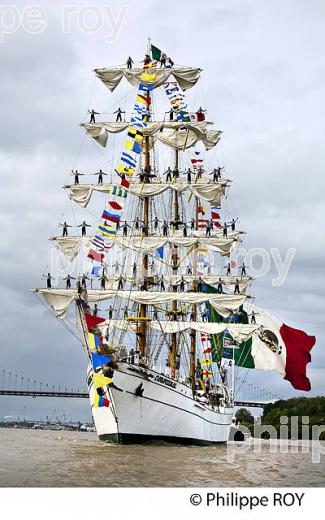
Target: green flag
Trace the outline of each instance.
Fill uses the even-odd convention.
[[[158,48],[153,45],[151,45],[151,49],[152,59],[155,60],[159,61],[161,57],[162,51]]]
[[[233,347],[227,348],[227,340],[235,345],[235,342],[229,333],[230,332],[222,332],[222,333],[211,335],[210,340],[212,352],[212,360],[215,362],[220,363],[222,357],[229,359],[232,359],[233,355]],[[252,337],[246,341],[239,344],[234,350],[234,355],[235,365],[250,368],[255,368],[254,360],[251,353],[252,343]],[[209,321],[215,323],[223,323],[224,319],[209,303]],[[247,314],[241,306],[237,323],[248,324],[249,320]],[[216,290],[213,286],[205,285],[204,287],[204,291],[209,293],[216,292]]]

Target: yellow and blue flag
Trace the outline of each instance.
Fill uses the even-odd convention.
[[[103,236],[109,236],[116,235],[117,231],[116,228],[102,224],[101,223],[98,227],[98,232]]]
[[[100,346],[102,342],[102,338],[100,336],[90,333],[88,333],[88,339],[90,351]]]
[[[127,139],[126,140],[124,144],[125,148],[138,154],[142,153],[141,152],[141,146],[137,143],[135,141],[131,141]]]
[[[95,389],[109,385],[113,381],[112,379],[107,377],[100,374],[94,373],[93,376],[94,387]]]
[[[94,407],[109,407],[110,405],[110,401],[105,397],[101,396],[97,393],[96,392],[94,399]]]
[[[124,198],[126,198],[128,193],[128,191],[127,190],[120,187],[121,186],[113,185],[115,186],[111,186],[109,192],[114,195]]]

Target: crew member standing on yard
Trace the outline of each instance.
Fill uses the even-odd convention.
[[[173,173],[173,180],[175,183],[178,177],[179,179],[179,170],[176,168],[175,168],[172,173]]]
[[[92,227],[89,225],[84,221],[79,225],[76,227],[81,227],[82,235],[82,237],[86,236],[86,227]]]
[[[223,237],[226,238],[228,237],[228,224],[225,222],[223,226]]]
[[[116,118],[116,122],[122,122],[122,114],[125,113],[120,107],[114,112],[113,113],[113,114],[117,114]]]
[[[244,276],[246,276],[246,266],[244,262],[243,261],[241,268],[241,274],[242,278]]]
[[[81,282],[81,286],[85,288],[86,288],[86,280],[89,280],[89,277],[85,274],[83,274],[82,277]]]
[[[171,109],[165,113],[169,114],[169,120],[171,123],[174,119],[174,111],[171,107]]]
[[[48,274],[47,272],[47,275],[43,275],[43,278],[46,278],[47,288],[47,289],[51,289],[51,282],[52,278],[54,281],[54,279],[49,272]]]
[[[234,294],[240,294],[240,287],[238,278],[237,277],[234,289]]]
[[[100,310],[97,305],[98,304],[94,304],[93,312],[93,316],[97,317],[98,313],[99,309]]]
[[[100,169],[99,172],[95,173],[95,175],[98,175],[98,184],[103,184],[103,175],[107,176],[105,175],[108,175],[101,170],[103,169]]]
[[[197,290],[198,292],[202,292],[203,285],[203,281],[201,277],[198,278]]]
[[[232,231],[235,231],[236,227],[236,223],[238,219],[238,217],[235,219],[233,218],[230,225]]]
[[[72,175],[74,175],[74,184],[77,185],[79,184],[79,176],[81,175],[85,175],[80,173],[79,174],[78,170],[75,170],[75,173],[72,169],[71,172],[72,170]]]
[[[210,236],[209,237],[211,236],[211,232],[213,229],[213,225],[212,227],[211,222],[208,222],[206,226],[206,236]]]
[[[163,236],[167,237],[168,235],[168,228],[169,228],[168,224],[166,220],[164,220],[163,223],[162,228],[163,232]]]
[[[66,278],[63,279],[66,280],[66,289],[70,289],[71,287],[71,280],[76,278],[72,277],[69,273]]]
[[[131,70],[132,68],[133,63],[134,63],[133,59],[129,56],[126,62],[127,68]]]
[[[148,224],[144,222],[143,222],[141,230],[142,236],[142,237],[147,236],[148,236],[149,230]]]
[[[123,283],[124,279],[122,275],[120,275],[118,281],[118,290],[123,290]]]
[[[160,64],[160,68],[164,66],[165,68],[166,64],[167,55],[163,52],[162,54],[161,52]]]
[[[155,232],[157,232],[159,225],[160,220],[159,220],[157,216],[156,216],[153,222],[154,224],[154,228]]]
[[[58,225],[63,227],[62,234],[63,238],[65,236],[68,236],[68,227],[73,227],[69,225],[68,225],[65,220],[63,224],[59,223],[61,224]]]
[[[108,311],[108,315],[109,319],[112,319],[113,315],[113,309],[112,305],[110,305]]]
[[[180,286],[180,291],[183,292],[185,291],[185,283],[184,276],[182,275],[180,284],[179,288]]]
[[[202,176],[204,172],[204,170],[202,166],[200,166],[197,172],[197,179],[202,179]]]
[[[143,61],[144,65],[149,65],[151,62],[152,61],[150,55],[148,54],[146,54],[144,59]]]
[[[161,291],[165,291],[165,289],[164,278],[162,274],[160,281],[160,287]]]
[[[92,124],[92,123],[96,123],[95,116],[95,115],[99,115],[101,113],[96,112],[93,108],[91,111],[89,109],[88,112],[90,115],[90,119],[89,123]]]
[[[186,172],[187,177],[187,181],[190,185],[192,178],[192,173],[193,173],[189,167],[188,170]]]
[[[133,221],[134,223],[135,230],[139,231],[141,222],[140,218],[137,216],[135,220]]]
[[[168,167],[168,169],[163,173],[166,174],[166,182],[171,182],[172,180],[172,173],[173,173],[170,167]]]
[[[101,289],[104,290],[106,289],[106,281],[108,281],[108,277],[107,279],[104,269],[100,278]]]
[[[127,223],[127,222],[125,219],[123,226],[123,236],[126,237],[127,237],[128,232],[128,228],[132,227]]]

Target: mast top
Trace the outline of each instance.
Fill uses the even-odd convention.
[[[148,37],[147,53],[147,54],[151,55],[151,37]]]

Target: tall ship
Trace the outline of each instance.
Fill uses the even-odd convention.
[[[66,261],[66,272],[61,276],[56,263],[45,273],[46,287],[33,290],[44,299],[49,310],[79,338],[87,359],[87,382],[92,413],[99,440],[124,443],[158,440],[180,443],[205,444],[227,442],[234,414],[236,380],[240,370],[276,370],[298,390],[308,391],[311,387],[305,371],[316,338],[285,324],[270,314],[255,307],[251,291],[252,279],[244,258],[240,262],[237,254],[244,236],[237,216],[230,213],[228,201],[231,184],[222,165],[217,161],[215,151],[222,134],[209,119],[206,106],[199,106],[191,91],[200,79],[201,68],[176,65],[172,58],[150,42],[143,61],[136,62],[130,56],[124,66],[95,69],[95,76],[115,95],[115,89],[130,88],[122,108],[116,105],[122,97],[116,97],[110,111],[113,121],[101,121],[104,116],[89,106],[90,121],[81,125],[96,146],[112,157],[95,173],[72,170],[72,182],[64,186],[74,207],[84,212],[81,223],[64,218],[59,224],[61,233],[50,237],[58,252],[58,259]],[[81,183],[81,175],[90,178],[90,182]]]

